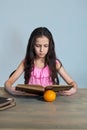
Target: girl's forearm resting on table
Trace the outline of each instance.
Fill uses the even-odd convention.
[[[74,81],[73,81],[68,84],[73,86],[74,89],[75,87],[77,90],[77,83]]]

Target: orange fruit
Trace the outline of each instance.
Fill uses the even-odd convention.
[[[55,92],[52,90],[47,90],[46,92],[45,90],[43,97],[45,101],[49,102],[53,102],[56,98],[56,92]]]

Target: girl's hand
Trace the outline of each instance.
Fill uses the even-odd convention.
[[[38,95],[27,93],[22,91],[18,91],[14,88],[16,87],[6,87],[5,89],[9,94],[19,96],[36,96]]]
[[[77,88],[74,87],[69,90],[67,91],[61,91],[57,94],[59,94],[63,96],[69,96],[76,93],[77,92]]]
[[[23,95],[24,93],[25,92],[17,91],[16,92],[15,87],[5,87],[5,89],[9,94],[14,95]]]

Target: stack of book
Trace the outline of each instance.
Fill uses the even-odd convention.
[[[16,103],[13,98],[5,97],[0,97],[0,111],[3,110],[10,108],[16,105]]]

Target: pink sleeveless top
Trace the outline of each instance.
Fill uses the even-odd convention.
[[[34,67],[34,69],[31,73],[31,76],[29,81],[28,84],[34,84],[43,85],[41,86],[46,87],[48,85],[52,85],[53,84],[51,79],[50,76],[50,71],[48,65],[46,67],[42,68],[40,68]],[[56,63],[59,63],[57,59]]]

